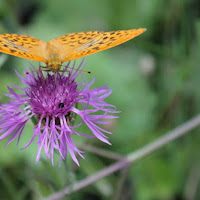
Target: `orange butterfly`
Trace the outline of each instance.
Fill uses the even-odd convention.
[[[36,61],[40,61],[46,63],[47,71],[58,72],[60,69],[63,62],[76,59],[82,57],[104,50],[115,46],[125,42],[143,33],[147,29],[143,28],[138,28],[140,29],[122,30],[108,32],[92,31],[67,34],[57,38],[53,39],[48,42],[43,41],[36,38],[25,35],[9,34],[4,34],[0,35],[0,52]]]

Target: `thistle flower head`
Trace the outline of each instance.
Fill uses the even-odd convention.
[[[81,62],[77,70],[74,69],[75,63],[70,68],[70,63],[65,67],[69,69],[67,75],[58,73],[54,74],[48,73],[45,77],[41,71],[30,73],[26,73],[25,77],[20,76],[16,71],[24,86],[22,87],[16,86],[8,87],[9,92],[6,96],[12,99],[5,104],[0,105],[0,140],[11,136],[7,144],[18,138],[18,143],[27,122],[32,119],[36,122],[33,128],[33,136],[23,149],[27,147],[37,138],[38,150],[36,160],[36,164],[39,160],[43,148],[47,158],[50,158],[53,165],[54,155],[54,151],[57,150],[60,156],[60,161],[65,159],[69,153],[76,164],[79,165],[75,153],[82,157],[83,151],[80,151],[75,145],[72,139],[72,135],[82,136],[90,138],[95,137],[104,142],[110,144],[105,133],[111,134],[98,125],[110,123],[104,119],[112,119],[117,117],[112,115],[113,114],[118,113],[113,105],[107,103],[103,100],[111,94],[112,90],[104,86],[103,87],[91,89],[92,84],[93,84],[95,80],[94,78],[89,84],[81,72],[83,66],[83,62]],[[85,123],[93,135],[90,135],[78,132],[78,128]],[[81,123],[74,125],[75,117],[77,114],[81,119]],[[82,79],[81,83],[77,81],[79,75]],[[15,91],[16,89],[22,92],[21,94]],[[97,112],[101,110],[101,114]]]

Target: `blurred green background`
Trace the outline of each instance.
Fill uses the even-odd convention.
[[[95,75],[96,79],[95,87],[99,87],[105,84],[114,90],[112,94],[106,101],[113,104],[121,111],[118,119],[114,120],[111,126],[106,127],[114,133],[108,137],[113,146],[103,144],[95,139],[86,140],[93,145],[120,154],[125,155],[149,143],[171,129],[188,120],[199,113],[200,105],[200,21],[200,1],[192,0],[171,0],[167,1],[157,0],[103,0],[99,1],[89,0],[42,0],[0,0],[0,33],[14,33],[30,35],[46,41],[67,33],[94,30],[107,31],[145,27],[147,31],[138,37],[122,45],[87,57],[87,70],[92,71],[92,75],[86,75],[90,81]],[[63,199],[74,200],[122,200],[200,200],[200,129],[196,129],[193,133],[189,134],[166,146],[161,150],[138,162],[130,167],[123,185],[119,186],[122,172],[118,172],[78,192],[74,193]],[[63,188],[68,184],[80,180],[113,163],[111,159],[101,157],[91,152],[86,151],[85,158],[80,160],[80,167],[75,167],[70,158],[58,168],[57,163],[52,167],[50,161],[43,159],[36,165],[34,164],[37,152],[37,146],[36,142],[23,151],[18,150],[25,145],[32,135],[32,127],[31,122],[25,129],[18,145],[14,142],[5,148],[6,140],[0,141],[0,199],[7,200],[39,199]],[[13,70],[17,69],[23,76],[23,70],[32,63],[37,67],[39,63],[2,54],[0,54],[0,101],[6,103],[7,84],[21,84]],[[84,144],[81,138],[78,142],[74,136],[74,142]]]

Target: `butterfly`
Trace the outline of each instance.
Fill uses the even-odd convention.
[[[9,34],[8,33],[0,35],[0,52],[1,52],[15,56],[25,58],[31,60],[38,61],[46,63],[45,71],[49,71],[56,72],[60,71],[63,62],[64,62],[76,59],[82,57],[101,51],[111,48],[127,41],[143,33],[147,29],[143,28],[138,29],[122,30],[108,32],[94,31],[73,33],[67,34],[57,38],[51,40],[47,42],[38,39],[27,35]]]

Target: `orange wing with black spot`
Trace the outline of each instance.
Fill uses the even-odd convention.
[[[50,43],[54,44],[58,43],[59,45],[58,46],[60,50],[60,54],[59,56],[63,62],[75,59],[82,57],[101,51],[108,49],[123,43],[143,33],[146,29],[144,28],[138,28],[140,29],[123,30],[108,32],[103,32],[95,31],[85,32],[73,33],[61,36],[61,37],[51,40]]]
[[[9,34],[1,34],[0,37],[0,52],[16,56],[32,60],[39,61],[47,63],[47,59],[43,56],[45,56],[45,52],[46,42],[41,40],[39,40],[36,38],[25,35]]]
[[[72,60],[92,54],[101,51],[111,48],[127,41],[143,33],[147,29],[143,28],[138,28],[140,29],[123,30],[108,32],[92,31],[67,34],[55,39],[51,40],[47,43],[43,40],[39,40],[36,38],[25,35],[9,34],[4,34],[0,35],[0,52],[6,53],[12,55],[36,61],[46,62],[48,69],[54,71],[59,71],[61,64],[66,61]],[[53,69],[49,66],[54,65]]]

